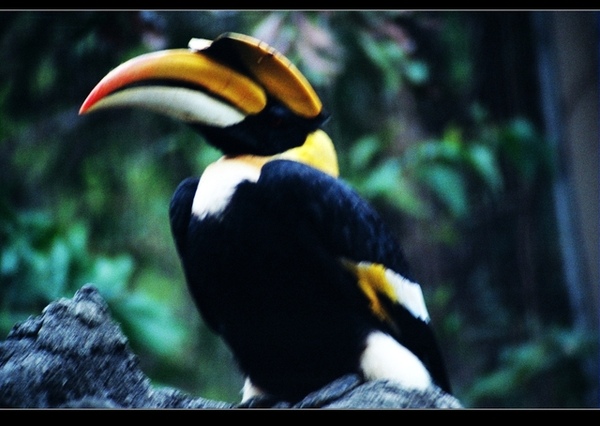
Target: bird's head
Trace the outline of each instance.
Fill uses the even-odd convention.
[[[238,33],[226,33],[214,40],[192,39],[188,49],[171,49],[141,55],[121,64],[106,75],[91,92],[80,108],[80,114],[108,108],[125,107],[139,107],[172,117],[190,125],[205,137],[207,141],[228,156],[244,155],[287,158],[307,163],[337,177],[338,172],[337,159],[331,140],[320,128],[327,118],[318,95],[300,71],[283,55],[260,40]]]

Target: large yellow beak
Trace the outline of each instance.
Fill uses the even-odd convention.
[[[80,115],[100,109],[119,107],[140,107],[171,116],[185,122],[196,122],[223,127],[238,123],[250,114],[258,114],[266,105],[268,95],[276,98],[299,116],[310,118],[316,117],[322,110],[321,103],[313,88],[299,71],[287,58],[265,43],[245,35],[229,33],[219,37],[213,42],[201,39],[191,39],[189,49],[178,49],[159,51],[138,56],[120,65],[105,76],[91,92],[80,108]]]
[[[246,115],[260,112],[266,104],[266,94],[260,86],[249,78],[202,54],[184,49],[174,49],[145,54],[132,59],[120,65],[105,76],[87,97],[80,109],[80,114],[106,108],[121,107],[138,107],[173,116],[185,122],[198,121],[207,124],[223,126],[234,124],[242,120]]]

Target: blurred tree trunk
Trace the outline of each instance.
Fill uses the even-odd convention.
[[[598,335],[598,286],[599,280],[598,235],[599,202],[598,191],[598,43],[598,14],[589,12],[535,12],[533,16],[538,48],[538,68],[542,91],[541,95],[546,131],[557,155],[557,175],[553,186],[554,206],[557,219],[564,270],[564,278],[570,298],[574,327],[584,333]],[[586,368],[591,377],[598,377],[598,358],[590,360]],[[589,403],[598,405],[598,379]]]
[[[542,186],[549,189],[553,205],[545,207],[546,211],[543,215],[556,222],[562,280],[568,300],[573,329],[589,336],[598,334],[598,292],[599,274],[598,205],[598,14],[587,12],[513,12],[507,13],[477,13],[472,16],[480,42],[476,46],[479,69],[475,97],[481,100],[492,116],[501,119],[525,115],[544,131],[554,160],[553,181]],[[540,269],[553,267],[547,263],[536,266],[531,245],[534,230],[531,221],[543,220],[540,214],[532,216],[530,200],[539,194],[525,190],[519,197],[522,210],[516,222],[518,227],[518,258],[521,292],[526,319],[559,315],[551,309],[549,286]],[[597,357],[585,362],[583,367],[589,377],[598,378]],[[598,381],[596,378],[587,403],[598,406]]]

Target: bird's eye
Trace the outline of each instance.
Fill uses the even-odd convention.
[[[271,106],[268,111],[268,123],[271,127],[275,128],[280,127],[286,123],[289,119],[291,112],[286,108],[278,103],[274,102]]]

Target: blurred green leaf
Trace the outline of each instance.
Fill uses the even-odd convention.
[[[468,160],[470,164],[484,181],[489,189],[494,193],[498,193],[502,188],[503,180],[502,175],[493,151],[489,147],[479,144],[473,144],[467,152]]]
[[[394,42],[385,40],[379,41],[375,40],[371,35],[363,31],[358,33],[358,40],[364,52],[367,56],[377,67],[381,71],[384,82],[384,86],[387,92],[395,93],[401,88],[402,82],[401,75],[397,72],[402,66],[402,61],[405,60],[405,55],[401,48]]]
[[[186,339],[189,338],[186,328],[173,314],[169,305],[152,298],[141,292],[134,292],[127,296],[114,301],[111,307],[115,313],[122,321],[122,325],[136,345],[163,358],[168,358],[182,356],[182,352],[186,347]]]
[[[512,165],[526,184],[531,184],[536,176],[540,171],[550,169],[552,164],[548,150],[548,145],[544,146],[540,138],[537,134],[531,122],[518,118],[513,120],[500,129],[499,136],[500,149],[504,152]]]
[[[371,169],[366,176],[364,176],[360,182],[353,182],[354,187],[364,196],[368,198],[379,198],[384,200],[407,214],[416,217],[422,217],[427,214],[427,208],[420,198],[416,193],[409,180],[404,177],[402,171],[399,160],[393,158],[389,158]]]
[[[424,61],[412,60],[407,62],[404,66],[404,72],[406,77],[408,81],[414,85],[421,85],[427,82],[429,78],[429,70],[427,65]]]
[[[418,171],[418,179],[424,184],[444,203],[446,207],[453,216],[458,218],[464,216],[468,211],[468,205],[467,192],[463,176],[455,168],[442,164],[433,164]]]
[[[88,272],[84,275],[83,280],[86,283],[93,283],[98,289],[101,294],[108,300],[121,296],[126,289],[134,269],[134,261],[129,255],[121,255],[113,258],[109,258],[104,256],[97,256],[94,260]]]
[[[379,140],[376,136],[371,134],[361,138],[355,142],[350,149],[348,154],[350,161],[349,165],[354,172],[360,172],[367,168],[374,159],[376,155],[381,152],[381,148]]]

